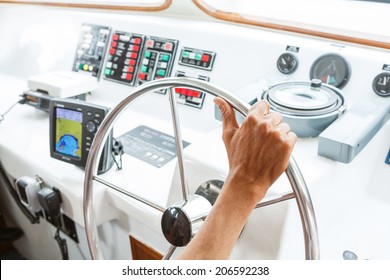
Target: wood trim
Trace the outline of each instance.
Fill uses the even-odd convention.
[[[130,236],[130,242],[133,259],[134,260],[161,260],[164,256],[152,248],[146,245],[134,238],[135,237]]]
[[[160,6],[156,7],[144,7],[134,6],[114,5],[92,4],[82,4],[62,2],[61,3],[53,2],[43,2],[37,1],[31,2],[27,1],[9,0],[0,0],[0,3],[11,4],[20,4],[35,5],[55,7],[79,8],[92,9],[116,10],[137,11],[149,11],[153,12],[156,11],[160,11],[168,8],[171,4],[173,0],[165,0],[164,4]]]
[[[386,49],[390,49],[390,43],[379,41],[370,40],[361,38],[337,34],[296,27],[288,25],[272,23],[265,21],[261,18],[257,18],[256,20],[252,20],[244,18],[239,14],[234,13],[230,13],[223,11],[215,9],[209,5],[205,4],[202,0],[192,0],[195,5],[201,10],[212,17],[225,21],[228,21],[243,24],[247,24],[267,28],[296,33],[323,38],[340,41],[363,45],[381,48]]]

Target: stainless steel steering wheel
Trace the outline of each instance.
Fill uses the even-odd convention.
[[[145,199],[130,193],[126,194],[136,200],[163,212],[162,220],[162,229],[165,236],[172,245],[164,257],[164,259],[170,258],[177,246],[185,246],[196,232],[200,220],[204,219],[211,207],[206,199],[197,195],[190,195],[186,182],[183,155],[183,149],[176,105],[175,87],[183,87],[204,92],[224,99],[238,112],[245,117],[249,113],[250,106],[222,88],[200,80],[188,78],[166,78],[146,83],[138,87],[126,98],[122,101],[106,116],[97,133],[91,147],[85,170],[83,207],[86,233],[92,259],[104,259],[100,248],[97,227],[93,207],[93,181],[100,182],[114,189],[119,188],[98,176],[98,163],[106,141],[115,122],[121,113],[134,101],[143,95],[159,89],[169,89],[172,120],[175,134],[176,146],[182,191],[183,201],[167,209],[161,207]],[[305,258],[309,260],[319,259],[319,245],[316,221],[313,205],[304,179],[293,157],[291,157],[286,172],[292,188],[292,192],[270,200],[259,203],[256,208],[295,198],[300,214],[304,237],[305,247]],[[171,226],[182,226],[181,233],[175,233]],[[173,217],[179,217],[176,221]],[[175,237],[170,238],[171,234]]]

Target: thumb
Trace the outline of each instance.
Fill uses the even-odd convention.
[[[217,105],[220,110],[222,114],[223,128],[223,139],[225,143],[226,146],[230,140],[233,136],[235,132],[239,127],[238,123],[236,119],[235,113],[233,109],[229,103],[223,99],[219,97],[218,97],[214,99],[214,103]]]

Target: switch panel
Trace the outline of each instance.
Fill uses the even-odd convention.
[[[193,67],[205,70],[211,71],[213,66],[216,54],[217,53],[203,50],[195,49],[184,47],[181,52],[179,60],[179,64],[191,67]]]
[[[72,70],[76,72],[84,72],[89,73],[93,76],[99,79],[101,70],[104,62],[104,58],[110,37],[111,29],[110,27],[88,24],[84,23],[82,26]]]
[[[137,85],[141,85],[145,82],[170,76],[176,52],[178,41],[163,38],[151,37],[147,37],[146,40],[142,58],[138,72]],[[160,92],[165,94],[165,90]]]
[[[112,80],[129,85],[133,85],[136,79],[136,75],[142,51],[145,38],[145,35],[136,34],[125,32],[116,31],[112,36],[111,44],[109,48],[109,52],[107,61],[105,66],[104,75],[106,79]]]
[[[201,109],[203,105],[206,94],[203,92],[195,90],[184,88],[175,88],[176,98],[176,99],[178,103],[190,106]],[[187,77],[194,78],[205,81],[210,81],[209,77],[198,75],[189,74],[181,71],[176,72],[176,77]]]

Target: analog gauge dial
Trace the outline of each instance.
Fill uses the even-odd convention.
[[[280,72],[284,74],[290,74],[292,73],[297,69],[298,65],[298,60],[293,54],[289,53],[282,53],[284,54],[280,55],[277,61],[277,67]]]
[[[389,97],[390,95],[390,73],[382,73],[378,75],[377,75],[374,80],[373,83],[373,88],[376,94],[377,94],[384,97]]]
[[[310,79],[319,79],[323,82],[341,89],[346,85],[349,80],[351,72],[349,65],[345,59],[339,55],[335,54],[327,54],[318,58],[313,64],[310,71]]]

